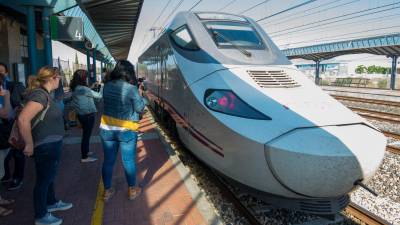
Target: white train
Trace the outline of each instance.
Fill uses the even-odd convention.
[[[291,64],[259,25],[250,18],[231,14],[207,12],[179,12],[167,28],[138,59],[138,75],[146,78],[147,96],[151,103],[151,107],[176,130],[183,144],[200,159],[217,171],[278,207],[292,208],[301,211],[320,214],[333,214],[344,208],[348,203],[348,193],[355,189],[357,182],[365,181],[372,177],[383,159],[387,139],[373,126],[324,92]]]

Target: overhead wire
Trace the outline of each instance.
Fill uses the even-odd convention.
[[[323,24],[318,24],[318,25],[305,28],[296,30],[298,29],[296,28],[307,26],[318,23],[342,17],[361,13],[362,12],[366,12],[377,8],[377,7],[370,9],[359,11],[355,13],[345,14],[347,15],[338,16],[318,21],[303,25],[286,29],[280,31],[274,32],[271,33],[271,37],[276,37],[284,35],[305,30],[312,28],[318,27],[335,23],[352,19],[370,15],[382,12],[393,10],[399,8],[400,8],[400,6],[399,6],[391,8],[380,10],[379,11],[371,12],[361,15],[359,15],[347,18],[341,19]],[[283,34],[272,35],[276,33],[281,33]],[[289,31],[285,33],[282,33],[283,31]],[[395,3],[395,4],[399,4],[400,2],[399,3]],[[384,7],[382,6],[383,7],[378,7],[380,8]]]
[[[150,27],[150,28],[154,27],[154,26],[156,23],[161,17],[161,16],[165,11],[167,7],[168,7],[172,0],[169,0],[160,12],[157,18],[155,19]],[[146,38],[148,34],[149,31],[150,33],[150,29],[149,29],[144,36],[140,45],[138,46],[142,46],[139,52],[141,52],[146,46],[147,45],[143,45],[145,40],[146,40]]]
[[[233,0],[231,1],[224,6],[222,7],[218,10],[216,11],[221,11],[228,7],[237,1],[238,0]]]
[[[272,0],[267,0],[263,1],[255,5],[244,10],[238,13],[240,14],[244,14],[244,13],[249,11],[255,8],[260,5],[267,3]]]
[[[176,11],[181,5],[184,1],[185,0],[180,0],[180,1],[171,12],[164,21],[162,24],[161,22],[162,26],[160,27],[165,27],[165,26],[168,21],[168,20],[172,15],[172,14],[176,12]]]
[[[336,3],[344,0],[333,0],[330,2],[319,5],[318,6],[307,9],[304,10],[299,12],[299,13],[303,13],[314,10],[315,9],[330,5],[334,3]],[[266,24],[273,23],[277,21],[279,21],[282,19],[274,19],[276,20],[272,20],[266,21],[260,24]],[[299,15],[297,14],[293,14],[295,15],[290,15],[285,18],[296,16],[294,17],[296,17]]]
[[[289,11],[300,7],[314,2],[318,0],[309,0],[305,2],[291,7],[287,9],[281,11],[268,16],[262,18],[255,21],[257,22],[273,17],[278,15]]]
[[[314,31],[318,31],[323,32],[321,31],[329,30],[334,27],[341,26],[346,26],[351,24],[364,23],[368,21],[380,22],[381,21],[388,20],[386,19],[392,17],[396,16],[400,16],[400,14],[390,14],[392,15],[387,15],[380,17],[372,18],[364,20],[359,21],[355,21],[347,23],[341,24],[335,24],[331,26],[324,26],[323,30],[319,27],[312,29],[303,31],[295,32],[296,36],[290,35],[289,33],[290,38],[300,36],[298,37],[303,36],[305,35],[300,33],[306,33]],[[287,39],[287,36],[283,38]],[[301,34],[302,35],[297,35],[297,34]],[[279,38],[276,40],[280,40]],[[297,43],[299,43],[298,41]],[[294,44],[293,42],[292,44]]]
[[[349,2],[344,3],[334,6],[324,9],[314,12],[303,15],[296,17],[283,20],[278,23],[274,23],[274,25],[277,25],[282,24],[294,19],[299,18],[303,18],[312,15],[314,15],[321,12],[325,12],[329,10],[330,10],[344,6],[360,1],[361,0],[352,0]]]
[[[154,26],[156,22],[160,19],[161,15],[163,14],[165,10],[168,6],[172,0],[169,0],[162,10],[161,11],[158,16],[154,21],[152,25],[150,26],[153,27]]]
[[[293,43],[288,43],[291,44],[298,44],[305,43],[318,42],[322,41],[325,42],[334,40],[338,40],[339,39],[331,39],[337,37],[341,37],[339,40],[346,39],[350,38],[345,36],[350,36],[356,34],[365,33],[373,31],[384,30],[395,28],[399,28],[400,26],[400,25],[396,25],[398,26],[391,26],[387,27],[370,29],[361,31],[348,33],[337,35],[315,39],[299,42]],[[382,36],[380,33],[379,36]],[[286,43],[285,45],[287,45]]]
[[[190,11],[195,8],[198,4],[202,2],[202,0],[200,0],[192,6],[188,11]]]

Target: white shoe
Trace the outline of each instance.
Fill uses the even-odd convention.
[[[44,217],[35,220],[35,225],[60,225],[62,223],[62,219],[55,217],[50,213],[47,213]]]
[[[81,159],[81,162],[84,163],[94,162],[97,161],[97,158],[93,157],[89,157],[91,156],[88,157],[84,159]]]

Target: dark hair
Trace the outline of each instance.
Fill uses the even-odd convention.
[[[82,69],[79,69],[74,72],[72,82],[71,80],[70,87],[73,92],[78,85],[84,86],[88,86],[87,81],[87,71]]]
[[[109,78],[112,82],[114,80],[118,80],[122,79],[135,85],[137,84],[137,78],[136,78],[134,66],[128,61],[126,60],[122,60],[118,61],[115,67],[111,73]]]
[[[3,66],[8,74],[9,71],[8,70],[7,64],[6,64],[2,62],[0,62],[0,66]]]

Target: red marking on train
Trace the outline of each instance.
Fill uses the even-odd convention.
[[[174,119],[176,123],[180,125],[189,132],[190,135],[206,147],[222,157],[224,157],[223,150],[222,148],[210,140],[201,133],[185,120],[179,113],[169,102],[164,99],[162,99],[165,104],[166,104],[164,108],[170,113],[172,118]],[[150,99],[151,100],[156,101],[159,105],[160,103],[159,97],[157,97],[154,93],[149,90],[145,93]]]

